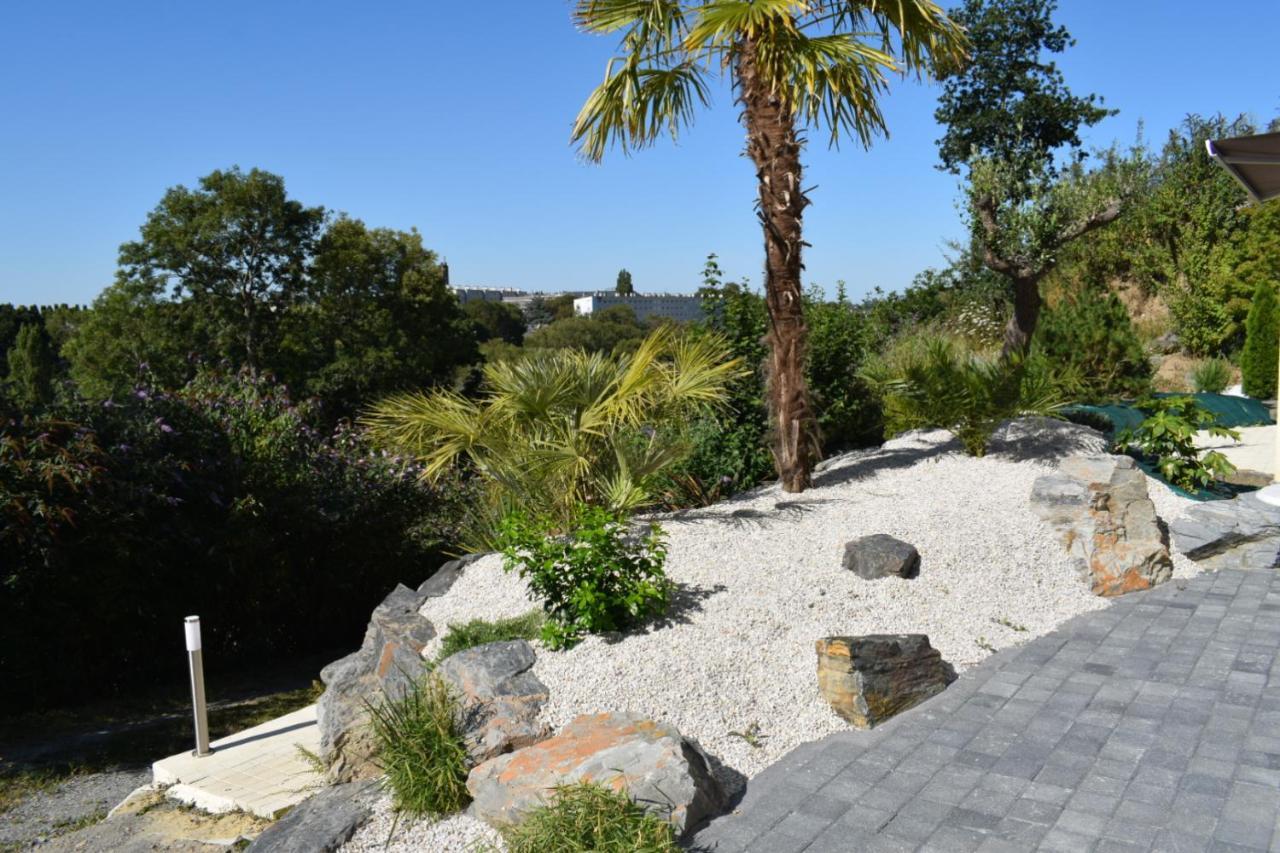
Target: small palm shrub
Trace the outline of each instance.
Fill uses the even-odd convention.
[[[578,642],[585,634],[622,630],[666,611],[673,589],[663,570],[666,554],[662,530],[653,524],[645,536],[630,536],[624,513],[579,504],[567,527],[558,527],[554,519],[513,512],[502,523],[500,535],[505,570],[516,571],[528,584],[532,597],[542,600],[547,619],[541,630],[542,641],[552,648],[565,648]]]
[[[562,523],[570,519],[579,502],[627,512],[655,501],[661,475],[689,453],[689,444],[671,427],[689,424],[724,407],[730,383],[742,373],[741,362],[731,357],[722,339],[713,335],[681,334],[665,326],[653,333],[631,354],[606,355],[569,349],[533,350],[521,359],[490,363],[484,367],[484,392],[478,401],[447,391],[405,394],[384,399],[369,410],[364,421],[380,444],[420,459],[429,478],[440,478],[460,464],[479,474],[486,488],[486,502],[471,524],[477,535],[470,544],[482,544],[500,519],[513,509],[537,510]]]
[[[1047,362],[1061,369],[1070,369],[1079,379],[1077,393],[1080,401],[1097,402],[1140,396],[1150,390],[1152,367],[1126,308],[1114,294],[1102,294],[1088,290],[1065,299],[1044,311],[1036,329],[1032,346]]]
[[[381,703],[368,705],[371,728],[376,741],[378,758],[391,788],[395,809],[415,815],[436,816],[457,812],[469,803],[466,781],[469,769],[467,753],[459,727],[459,706],[456,698],[442,679],[432,672],[399,697],[387,696]]]
[[[679,850],[672,825],[637,804],[624,793],[614,791],[600,785],[585,782],[556,788],[552,802],[533,811],[520,824],[507,828],[503,833],[507,848],[512,853],[644,853],[675,853]]]
[[[1220,393],[1226,389],[1231,383],[1233,372],[1230,362],[1220,357],[1201,360],[1191,371],[1190,378],[1193,389],[1198,392]]]
[[[1133,452],[1154,460],[1164,478],[1173,484],[1189,491],[1203,489],[1236,470],[1226,457],[1215,451],[1201,453],[1194,444],[1197,431],[1206,430],[1213,436],[1239,439],[1239,432],[1218,425],[1216,415],[1198,404],[1190,395],[1142,400],[1138,405],[1147,417],[1136,428],[1123,430],[1117,437],[1116,445],[1119,452]]]
[[[1063,390],[1070,381],[1053,373],[1041,359],[1009,360],[983,357],[962,352],[947,339],[936,339],[927,343],[921,352],[904,360],[897,375],[873,377],[884,399],[886,434],[890,435],[917,428],[942,428],[952,432],[971,456],[984,456],[992,433],[1002,420],[1019,416],[1051,414],[1065,403]]]
[[[1240,361],[1243,389],[1246,394],[1256,399],[1271,399],[1277,395],[1277,365],[1280,330],[1275,283],[1263,279],[1257,286],[1246,318],[1245,329],[1245,342]]]
[[[450,624],[441,644],[438,659],[442,660],[458,652],[485,644],[520,639],[530,640],[539,637],[546,618],[541,611],[534,610],[521,616],[493,621],[476,619],[460,625]]]

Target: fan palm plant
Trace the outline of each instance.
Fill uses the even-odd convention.
[[[802,181],[802,129],[826,127],[833,145],[847,132],[865,144],[887,129],[876,98],[885,92],[890,74],[921,74],[962,61],[967,44],[962,30],[931,0],[578,0],[574,19],[587,33],[620,35],[620,55],[608,61],[604,80],[588,97],[576,121],[572,136],[588,159],[598,161],[613,143],[625,150],[650,144],[666,132],[674,137],[710,99],[710,77],[723,74],[731,79],[747,133],[746,152],[757,169],[758,210],[765,241],[765,290],[770,319],[767,335],[768,398],[775,462],[784,490],[796,492],[806,489],[820,454],[819,435],[803,375],[808,334],[802,308],[802,214],[809,202]]]
[[[485,394],[478,401],[444,390],[396,395],[375,403],[362,419],[377,442],[420,459],[427,477],[436,478],[464,461],[488,483],[486,513],[473,532],[481,532],[514,508],[568,520],[578,502],[628,512],[651,502],[655,478],[689,451],[679,437],[682,424],[691,423],[696,415],[726,405],[728,384],[743,373],[741,362],[731,357],[726,342],[714,336],[681,334],[664,327],[648,336],[634,353],[611,356],[574,350],[534,350],[525,358],[485,365]]]

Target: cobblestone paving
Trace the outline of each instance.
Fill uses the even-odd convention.
[[[1280,572],[1231,569],[1125,596],[1108,608],[1074,618],[1052,634],[998,654],[967,673],[942,694],[870,732],[850,730],[798,748],[751,781],[735,812],[716,820],[693,838],[694,849],[772,853],[847,851],[1141,851],[1254,851],[1280,848]]]

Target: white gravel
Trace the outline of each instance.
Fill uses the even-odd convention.
[[[539,647],[535,672],[550,689],[542,717],[557,728],[583,713],[632,710],[672,723],[724,765],[716,772],[732,790],[797,745],[847,727],[816,693],[814,640],[827,635],[922,632],[959,671],[971,667],[995,650],[1024,643],[1077,614],[1107,606],[1107,600],[1092,595],[1053,532],[1030,511],[1028,499],[1034,479],[1055,464],[1040,434],[1015,423],[981,460],[962,455],[947,432],[911,432],[875,450],[846,454],[821,465],[813,490],[790,496],[772,485],[719,504],[658,519],[669,535],[668,575],[681,587],[675,609],[666,623],[620,637],[590,637],[571,650],[554,652]],[[519,577],[503,572],[499,555],[489,555],[469,565],[447,596],[427,601],[421,613],[438,626],[519,615],[535,607]],[[864,581],[840,567],[844,542],[872,533],[887,533],[915,544],[922,557],[919,578]],[[411,833],[415,850],[457,850],[481,828],[473,819],[456,817],[425,833]],[[1082,429],[1051,421],[1049,443],[1060,454],[1102,451],[1102,439]],[[1168,519],[1190,502],[1151,480],[1156,509]],[[754,727],[762,736],[757,747],[737,735]],[[1185,559],[1176,564],[1179,576],[1195,572]],[[423,651],[434,656],[439,640]]]
[[[397,814],[391,807],[389,795],[384,795],[374,806],[372,815],[340,849],[346,853],[487,853],[506,849],[498,832],[485,823],[463,813],[436,821],[427,819],[408,820],[401,814],[397,823]]]

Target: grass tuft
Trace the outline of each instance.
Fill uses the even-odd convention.
[[[468,804],[469,798],[465,783],[468,775],[468,757],[459,726],[459,709],[456,697],[438,675],[428,674],[400,698],[389,697],[379,705],[369,705],[371,727],[377,743],[379,759],[391,789],[395,808],[411,814],[435,817],[455,813]]]
[[[521,616],[493,621],[476,619],[461,625],[450,624],[441,645],[438,660],[442,660],[458,652],[489,643],[519,639],[532,640],[539,636],[545,620],[544,614],[539,610],[533,610]]]
[[[518,825],[506,829],[503,834],[509,853],[544,853],[551,850],[560,853],[678,853],[674,830],[669,823],[635,803],[626,795],[593,783],[580,783],[556,788],[552,804],[537,809]]]

